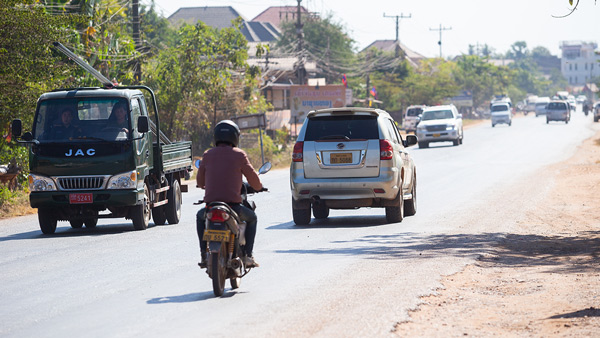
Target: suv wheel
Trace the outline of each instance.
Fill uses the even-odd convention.
[[[329,213],[329,208],[323,205],[313,205],[313,214],[316,219],[325,219],[328,217]]]
[[[401,188],[395,200],[395,206],[385,207],[386,219],[388,223],[397,223],[402,221],[404,216],[404,203]]]
[[[310,223],[311,217],[311,211],[310,204],[308,204],[308,207],[298,208],[296,208],[292,207],[293,219],[294,223],[297,225],[307,225]],[[292,205],[294,205],[294,200],[292,200]]]
[[[427,142],[418,142],[419,149],[420,148],[427,148],[429,147],[429,143]]]
[[[413,183],[411,191],[412,198],[404,201],[404,215],[407,216],[412,216],[416,214],[417,208],[417,194],[416,187],[417,183],[416,179],[416,175],[414,176],[413,177]]]

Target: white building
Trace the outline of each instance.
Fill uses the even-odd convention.
[[[568,83],[573,86],[582,85],[591,82],[593,78],[600,77],[600,54],[596,53],[597,45],[595,42],[569,41],[562,41],[560,47],[562,51],[561,64],[562,75],[567,79]]]

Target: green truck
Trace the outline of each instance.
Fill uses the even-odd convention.
[[[13,135],[29,147],[29,183],[31,207],[37,208],[40,228],[45,235],[55,233],[58,221],[68,221],[72,228],[95,227],[99,218],[125,218],[131,220],[135,230],[146,230],[152,216],[156,225],[177,224],[181,216],[181,193],[187,191],[187,186],[182,183],[192,169],[192,142],[172,142],[161,132],[154,93],[146,86],[117,87],[108,82],[101,88],[78,88],[58,90],[44,94],[39,98],[31,132],[22,133],[22,122],[17,119],[12,122]],[[148,101],[153,105],[153,116],[149,114]]]

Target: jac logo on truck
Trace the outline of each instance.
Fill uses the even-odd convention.
[[[65,156],[69,157],[74,156],[94,156],[96,151],[92,148],[85,150],[85,154],[84,151],[81,149],[77,149],[74,153],[74,150],[73,149],[69,149],[68,152],[65,153]]]

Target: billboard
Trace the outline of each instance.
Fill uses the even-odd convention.
[[[303,85],[295,85],[290,87],[291,109],[291,116],[290,123],[303,123],[306,116],[310,111],[319,109],[345,107],[346,97],[346,88],[342,85],[309,86]]]

